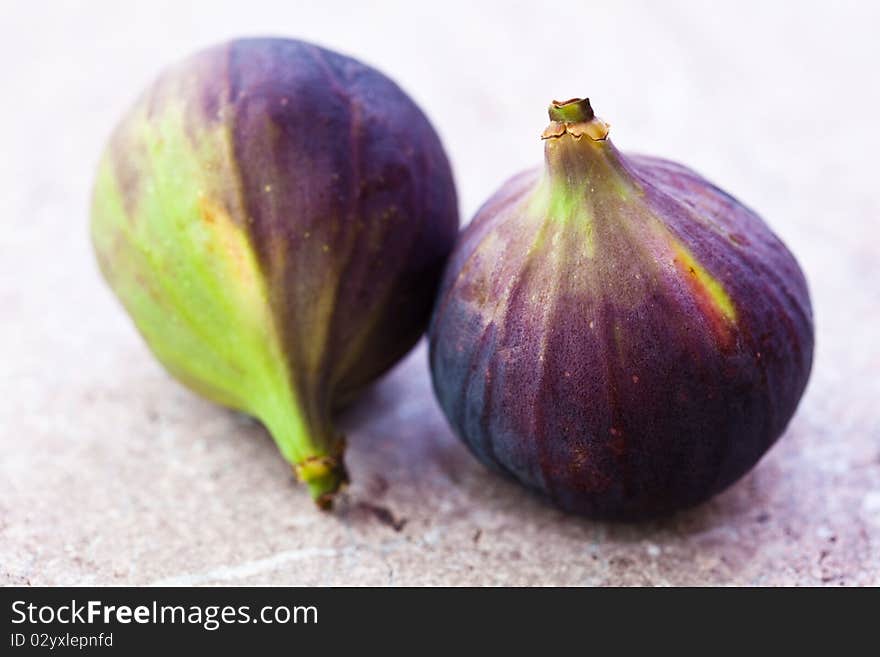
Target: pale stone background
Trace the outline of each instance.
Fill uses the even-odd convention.
[[[880,584],[880,246],[878,22],[876,3],[667,2],[464,3],[268,2],[107,2],[4,2],[0,8],[0,455],[0,582],[40,584],[104,583],[437,584]],[[355,484],[337,516],[317,513],[260,426],[200,400],[171,380],[153,360],[97,274],[87,239],[87,203],[93,170],[103,140],[123,108],[161,66],[196,48],[234,35],[296,35],[357,56],[392,75],[426,109],[444,139],[454,166],[465,218],[507,176],[540,160],[545,107],[550,98],[589,94],[619,147],[681,159],[760,210],[798,256],[810,281],[817,320],[817,352],[811,385],[788,432],[751,475],[707,505],[665,521],[638,526],[607,526],[562,515],[481,468],[449,433],[429,391],[424,348],[419,348],[345,419],[352,446],[348,461]]]

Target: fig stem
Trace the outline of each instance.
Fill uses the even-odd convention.
[[[549,118],[553,121],[568,123],[579,123],[591,121],[595,115],[588,98],[573,98],[565,101],[559,101],[553,100],[548,109]]]
[[[581,99],[574,98],[566,101],[552,101],[548,109],[548,113],[552,123],[542,132],[542,139],[553,139],[568,135],[578,139],[585,135],[595,142],[603,141],[608,137],[609,125],[595,115],[588,98]]]
[[[306,485],[310,494],[318,507],[323,510],[332,510],[333,497],[348,480],[344,464],[340,458],[325,455],[308,457],[293,466],[298,479]]]

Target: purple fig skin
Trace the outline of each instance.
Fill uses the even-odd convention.
[[[482,462],[540,493],[562,509],[597,519],[636,520],[660,516],[701,503],[731,485],[751,469],[784,431],[806,386],[812,364],[813,340],[812,312],[806,282],[793,256],[756,213],[685,166],[656,158],[621,154],[607,138],[607,126],[590,113],[584,121],[555,120],[545,133],[546,167],[514,176],[482,207],[462,235],[446,269],[429,331],[431,375],[439,402],[454,430]]]
[[[232,123],[234,151],[239,167],[252,244],[270,279],[269,288],[277,291],[272,305],[287,348],[303,350],[293,360],[304,361],[316,346],[303,340],[302,309],[314,304],[315,279],[329,275],[326,268],[314,265],[314,244],[319,242],[335,263],[331,272],[341,280],[334,301],[334,317],[328,322],[324,358],[327,363],[338,362],[356,340],[361,342],[360,357],[343,371],[322,367],[323,376],[337,378],[334,405],[340,407],[408,352],[426,329],[442,268],[454,244],[458,228],[457,199],[450,166],[439,138],[423,113],[394,82],[376,70],[346,56],[301,41],[286,39],[251,39],[231,42],[225,52],[216,52],[211,62],[221,70],[203,77],[208,83],[202,92],[206,119],[217,113],[217,102],[230,102],[238,119]],[[303,175],[305,185],[281,185],[278,193],[264,194],[268,172],[269,179]],[[284,244],[286,266],[272,267],[272,252]],[[325,387],[327,382],[301,382],[301,386]]]

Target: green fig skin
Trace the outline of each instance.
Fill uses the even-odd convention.
[[[551,125],[545,132],[545,167],[513,177],[484,205],[464,231],[447,266],[429,332],[432,375],[437,398],[452,427],[480,460],[537,492],[562,509],[596,519],[629,521],[660,516],[701,503],[742,477],[783,433],[805,388],[811,368],[813,348],[812,312],[805,279],[793,256],[757,214],[686,167],[665,160],[619,153],[608,138],[608,127],[593,115],[588,101],[575,100],[551,105]]]
[[[437,135],[422,112],[397,85],[376,70],[347,57],[297,40],[248,39],[229,42],[198,53],[167,70],[147,89],[114,130],[100,163],[93,195],[91,234],[100,269],[155,355],[176,378],[206,398],[260,418],[319,505],[326,507],[346,477],[342,456],[344,441],[333,426],[333,413],[394,364],[416,343],[426,327],[443,266],[454,244],[458,226],[457,199],[449,163]]]

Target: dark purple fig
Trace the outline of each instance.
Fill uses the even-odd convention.
[[[752,467],[784,431],[806,386],[811,366],[813,346],[811,307],[805,280],[793,256],[755,213],[683,165],[655,158],[622,154],[609,142],[607,125],[594,116],[588,100],[575,100],[550,105],[551,124],[544,133],[546,165],[512,178],[483,206],[463,235],[448,264],[429,332],[434,386],[441,405],[455,430],[482,462],[509,475],[566,510],[601,519],[640,519],[696,505],[732,484]]]
[[[237,40],[202,52],[167,70],[141,97],[113,133],[100,164],[92,207],[92,236],[101,270],[158,359],[182,382],[211,400],[258,417],[266,426],[317,502],[325,507],[344,480],[343,441],[333,425],[333,412],[396,362],[416,343],[426,326],[443,265],[455,241],[458,221],[456,195],[448,161],[438,138],[425,116],[400,88],[381,73],[348,57],[292,39]]]

